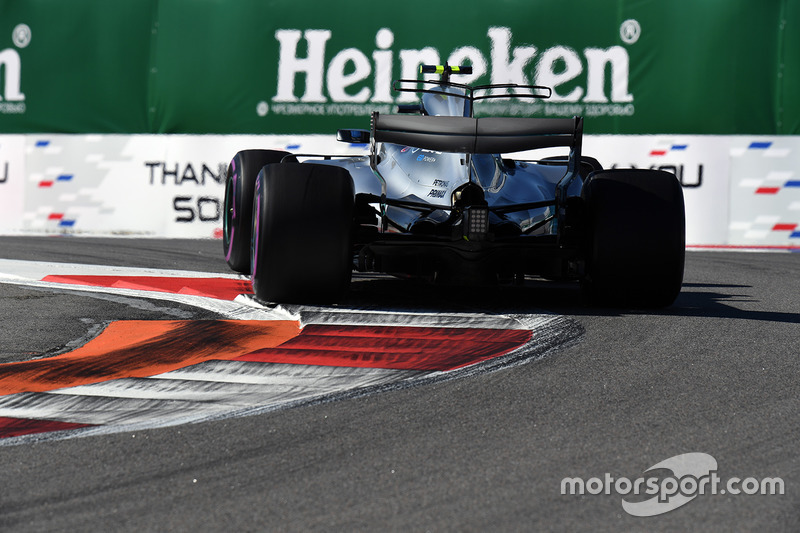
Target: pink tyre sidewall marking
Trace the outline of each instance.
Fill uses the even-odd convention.
[[[259,243],[259,226],[261,206],[260,189],[261,191],[261,180],[257,180],[255,190],[255,211],[253,217],[253,231],[251,243],[252,248],[251,251],[251,281],[254,285],[257,271]]]
[[[230,261],[234,245],[235,231],[235,227],[233,223],[237,218],[236,209],[236,192],[238,188],[238,175],[235,171],[235,160],[231,163],[234,170],[234,173],[232,179],[233,183],[232,187],[233,191],[231,202],[232,206],[232,212],[231,221],[228,238],[228,248],[226,254],[226,261]]]

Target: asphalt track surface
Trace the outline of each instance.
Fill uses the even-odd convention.
[[[0,531],[253,531],[284,530],[523,531],[711,531],[800,531],[800,460],[796,441],[800,424],[800,291],[800,254],[688,253],[684,289],[673,307],[652,312],[586,307],[573,286],[530,282],[521,288],[469,290],[444,289],[383,278],[358,278],[347,304],[361,308],[518,314],[546,312],[565,316],[573,327],[569,342],[526,364],[455,379],[237,418],[141,431],[0,446]],[[216,316],[200,309],[161,301],[106,299],[82,291],[55,291],[0,284],[0,363],[63,353],[89,340],[110,320],[204,319]],[[785,484],[785,495],[701,495],[683,506],[659,516],[632,517],[622,509],[620,494],[561,495],[564,477],[638,479],[650,467],[670,457],[698,451],[715,457],[721,479],[781,477]],[[132,266],[227,273],[218,241],[1,237],[0,258],[60,262]]]

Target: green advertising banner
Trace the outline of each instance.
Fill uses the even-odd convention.
[[[800,134],[800,9],[798,0],[671,0],[501,0],[462,3],[409,0],[402,2],[251,0],[0,0],[0,133],[328,133],[340,127],[368,127],[370,110],[389,112],[415,95],[391,91],[394,78],[416,78],[420,63],[472,64],[474,74],[453,79],[466,84],[521,83],[552,86],[552,99],[541,101],[502,99],[484,103],[477,111],[482,114],[533,116],[585,116],[587,133],[636,134]]]

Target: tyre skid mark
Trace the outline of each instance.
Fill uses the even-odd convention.
[[[18,274],[27,271],[23,263],[0,260],[0,267],[13,266],[11,273],[0,271],[0,282],[71,288],[177,301],[217,309],[223,304],[230,315],[238,304],[247,320],[177,320],[112,322],[101,334],[74,351],[47,359],[0,364],[0,445],[158,427],[263,412],[287,406],[314,403],[438,381],[538,358],[566,335],[558,317],[420,313],[293,307],[264,308],[243,291],[245,281],[237,277],[207,277],[194,272],[185,277],[113,267],[114,275],[104,275],[102,267],[79,265],[49,265],[55,272],[26,279]],[[48,265],[37,264],[40,272]]]
[[[47,359],[0,365],[0,383],[4,396],[0,396],[0,416],[58,421],[89,426],[171,425],[220,416],[227,412],[258,407],[286,405],[360,388],[390,385],[400,381],[425,377],[438,370],[450,370],[491,357],[497,357],[526,343],[531,333],[520,329],[514,334],[515,340],[469,346],[469,340],[482,332],[466,329],[379,327],[382,334],[369,343],[347,349],[345,340],[359,338],[363,329],[371,331],[377,328],[341,326],[331,327],[309,325],[292,338],[271,348],[243,350],[241,339],[234,339],[243,332],[242,324],[232,321],[199,321],[216,326],[206,329],[217,343],[205,347],[208,355],[231,349],[229,343],[238,343],[239,349],[248,353],[226,360],[219,356],[187,366],[184,347],[172,342],[194,331],[196,322],[167,321],[148,325],[174,326],[173,335],[158,335],[127,347],[97,351],[91,342],[74,353]],[[115,345],[115,335],[140,327],[139,321],[112,323],[100,339],[103,346]],[[333,332],[329,337],[338,343],[339,350],[324,354],[325,360],[319,360],[319,353],[309,348],[326,344],[321,333],[327,329]],[[429,350],[430,339],[449,339],[451,357],[440,360],[440,354]],[[291,353],[284,361],[272,361],[271,349]],[[396,353],[397,342],[405,342],[411,351]],[[257,328],[276,328],[268,322],[245,325]],[[179,367],[169,372],[154,371],[168,364]],[[486,330],[485,334],[502,338],[502,330]],[[386,361],[385,354],[390,354],[400,362]],[[220,374],[227,376],[227,381],[219,382]],[[356,365],[344,360],[357,358]],[[291,346],[297,338],[299,350]],[[207,372],[207,366],[212,366],[216,372]],[[265,337],[256,335],[254,343]],[[421,339],[422,343],[414,347],[414,342]],[[227,327],[235,334],[224,333]]]
[[[223,383],[172,379],[166,378],[167,374],[154,378],[139,378],[133,383],[127,380],[57,390],[47,393],[23,393],[0,398],[0,413],[13,412],[18,418],[41,419],[53,419],[72,424],[81,424],[87,427],[100,426],[105,430],[112,429],[124,430],[126,426],[153,427],[198,421],[257,406],[280,406],[322,397],[326,395],[363,387],[379,386],[422,375],[425,373],[374,372],[371,368],[359,375],[348,374],[348,380],[336,379],[339,370],[332,367],[316,367],[313,372],[317,374],[314,382],[303,384],[286,383],[282,384]],[[325,377],[333,377],[326,384]]]
[[[500,356],[527,343],[531,337],[531,332],[526,330],[400,327],[307,325],[299,336],[289,340],[277,347],[263,349],[235,358],[241,361],[386,368],[437,371],[449,371]]]
[[[126,377],[147,377],[211,359],[233,358],[269,346],[276,346],[299,334],[299,325],[292,321],[242,321],[220,320],[186,321],[175,320],[159,321],[112,321],[99,336],[72,352],[49,358],[0,365],[0,396],[22,392],[42,392],[70,386],[82,385]]]

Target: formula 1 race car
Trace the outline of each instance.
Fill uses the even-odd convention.
[[[683,276],[685,245],[684,201],[681,187],[675,175],[657,170],[625,169],[604,170],[596,159],[581,155],[583,119],[474,117],[474,102],[491,98],[548,98],[551,88],[516,84],[471,86],[450,81],[451,74],[469,74],[472,67],[422,66],[421,73],[440,73],[440,80],[396,80],[394,90],[421,94],[419,105],[400,105],[398,114],[372,113],[371,130],[338,130],[338,141],[370,144],[369,156],[310,156],[270,150],[247,150],[236,153],[227,170],[223,238],[225,258],[233,270],[250,274],[256,298],[272,302],[312,303],[337,302],[346,295],[353,270],[427,279],[433,282],[459,284],[520,283],[528,276],[579,282],[589,299],[597,304],[651,307],[669,306],[679,294]],[[567,147],[570,153],[536,160],[512,160],[502,154],[554,147]]]

